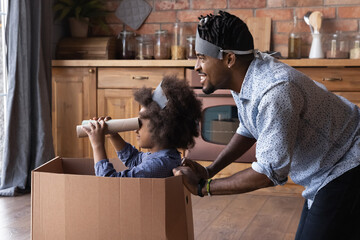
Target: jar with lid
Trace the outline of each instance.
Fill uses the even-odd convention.
[[[150,35],[144,35],[136,37],[137,42],[136,53],[136,59],[144,60],[147,59],[153,59],[154,57],[154,50],[152,36]]]
[[[135,36],[134,32],[123,30],[125,31],[122,31],[118,34],[116,43],[117,53],[117,58],[122,59],[134,59],[135,57]]]
[[[156,32],[155,30],[154,49],[154,58],[157,59],[169,59],[170,57],[170,44],[168,38],[168,34],[167,30],[157,30]]]
[[[288,58],[291,59],[297,59],[301,58],[301,43],[302,41],[299,29],[298,30],[297,18],[298,17],[294,16],[293,23],[293,27],[291,33],[289,34],[288,45]]]
[[[326,58],[339,59],[345,59],[349,58],[349,50],[348,41],[346,37],[339,30],[335,33],[330,35],[326,43],[327,48],[326,53]]]
[[[354,36],[350,44],[350,59],[360,59],[360,32],[358,35]]]
[[[186,38],[187,39],[186,52],[187,59],[194,59],[196,58],[195,45],[196,36],[192,35],[191,35]]]
[[[173,60],[185,59],[185,55],[186,51],[185,46],[185,37],[184,32],[185,26],[181,23],[175,23],[174,26],[174,33],[171,48],[171,56]]]

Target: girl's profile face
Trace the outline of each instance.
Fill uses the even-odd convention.
[[[137,138],[138,143],[140,148],[146,148],[150,149],[154,147],[153,141],[152,140],[151,133],[149,129],[149,124],[150,120],[148,119],[144,119],[140,117],[139,118],[139,123],[140,127],[139,130],[136,130]],[[146,108],[142,107],[139,113],[146,110]]]

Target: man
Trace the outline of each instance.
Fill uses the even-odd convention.
[[[311,80],[307,76],[270,56],[253,50],[253,39],[245,23],[238,18],[228,13],[220,11],[218,15],[201,16],[196,39],[197,62],[195,68],[201,77],[203,92],[210,94],[218,89],[230,89],[237,106],[240,124],[235,134],[227,146],[210,166],[205,168],[195,162],[186,159],[184,166],[173,169],[174,175],[184,175],[184,184],[194,194],[202,195],[238,194],[276,185],[284,185],[289,175],[294,182],[305,187],[302,194],[305,199],[304,207],[296,236],[296,240],[327,239],[359,239],[360,209],[360,108],[349,101],[326,90],[324,86]],[[252,163],[252,167],[226,178],[211,180],[213,176],[248,150],[256,142],[256,162]]]

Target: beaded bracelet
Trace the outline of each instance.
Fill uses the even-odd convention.
[[[208,197],[209,196],[211,196],[210,188],[210,184],[212,180],[213,179],[208,179],[206,188],[207,190]]]

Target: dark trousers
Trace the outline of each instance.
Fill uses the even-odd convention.
[[[308,209],[307,200],[305,202],[296,235],[295,240],[360,240],[360,166],[350,170],[329,183],[318,192],[310,209]]]

